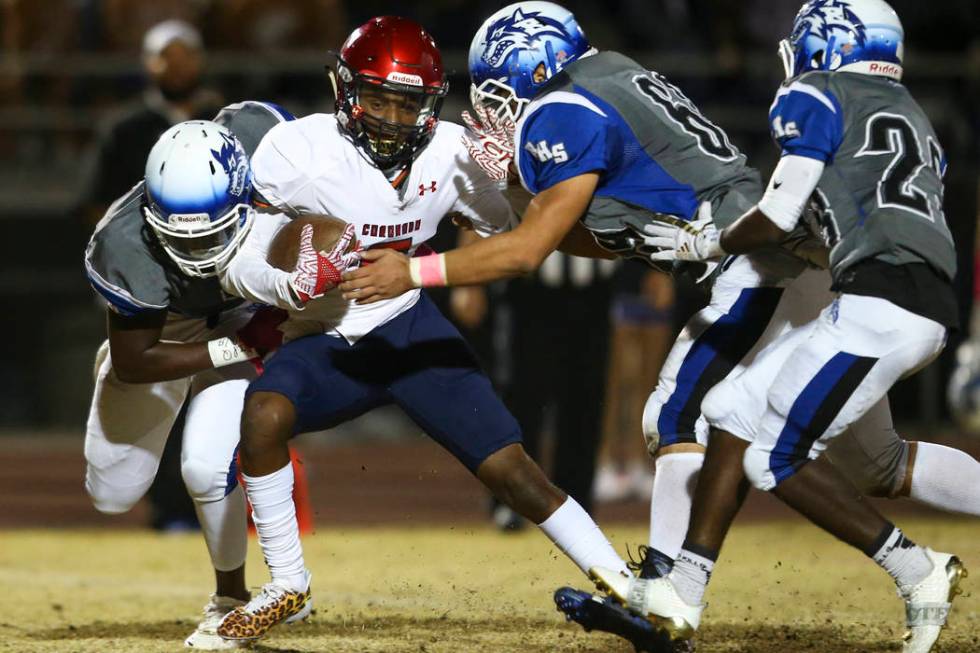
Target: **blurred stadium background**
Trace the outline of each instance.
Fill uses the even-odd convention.
[[[469,101],[465,51],[483,18],[505,3],[483,0],[374,1],[314,0],[0,0],[0,305],[0,527],[145,526],[156,516],[145,506],[126,516],[109,518],[91,508],[83,487],[82,445],[95,351],[104,336],[104,313],[87,284],[81,259],[88,236],[107,204],[141,177],[145,153],[169,120],[210,116],[223,104],[249,99],[276,101],[297,115],[332,110],[333,99],[323,68],[350,30],[373,15],[394,13],[414,18],[427,27],[442,48],[452,87],[441,118],[455,121]],[[520,418],[540,425],[539,455],[546,459],[570,422],[593,424],[582,437],[591,449],[603,434],[598,463],[625,476],[631,459],[643,460],[638,415],[673,333],[704,300],[694,288],[628,265],[615,269],[584,267],[577,262],[552,261],[537,279],[493,287],[481,298],[436,296],[459,321]],[[596,47],[626,52],[681,87],[766,176],[778,153],[767,136],[766,111],[783,73],[774,52],[799,6],[796,0],[609,0],[602,2],[567,1]],[[973,300],[980,144],[980,5],[974,0],[892,0],[907,29],[906,83],[935,123],[949,160],[945,209],[960,253],[958,285],[964,327],[935,364],[893,390],[892,405],[902,433],[953,444],[980,455],[980,441],[964,436],[951,421],[944,396],[957,345],[967,336]],[[317,526],[481,522],[488,518],[488,500],[473,480],[397,411],[379,411],[333,432],[301,439]],[[202,36],[201,83],[179,92],[186,114],[163,109],[147,76],[146,31],[169,18],[185,21]],[[642,528],[648,514],[642,496],[607,475],[603,497],[624,500],[595,503],[600,521],[626,521]],[[554,383],[527,370],[563,369],[579,388],[555,392],[548,405],[535,392]],[[749,517],[788,517],[765,498],[754,498]],[[436,249],[451,248],[454,236],[447,230]],[[642,329],[629,330],[638,309]],[[146,111],[158,112],[155,133]],[[579,419],[584,405],[600,407]],[[534,338],[549,341],[547,352]]]

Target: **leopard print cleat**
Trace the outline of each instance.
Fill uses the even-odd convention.
[[[246,604],[238,607],[228,613],[217,627],[217,635],[226,640],[254,640],[260,638],[276,625],[294,623],[304,620],[310,615],[312,608],[312,597],[309,582],[305,591],[290,590],[274,582],[264,585],[260,593]]]

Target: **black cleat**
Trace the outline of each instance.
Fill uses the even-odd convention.
[[[639,578],[648,579],[660,578],[665,576],[672,570],[674,561],[673,559],[656,549],[641,544],[638,549],[639,553],[639,560],[634,560],[630,552],[630,562],[627,563],[627,567],[632,571],[634,571]]]
[[[692,642],[682,642],[672,643],[669,638],[643,617],[633,614],[613,600],[569,587],[562,587],[555,591],[554,599],[559,611],[563,613],[568,621],[574,621],[582,626],[587,633],[593,630],[611,633],[623,638],[632,643],[637,653],[688,653],[694,651]]]

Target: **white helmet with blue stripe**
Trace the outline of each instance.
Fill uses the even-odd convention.
[[[195,277],[211,277],[221,272],[237,251],[252,225],[254,213],[249,203],[252,190],[251,173],[248,158],[241,144],[229,130],[211,121],[186,121],[173,126],[161,136],[150,152],[145,169],[145,218],[164,250],[184,274]]]
[[[538,92],[543,84],[569,64],[593,51],[584,33],[570,11],[554,3],[539,1],[526,1],[512,4],[500,9],[485,21],[472,40],[468,63],[472,82],[471,99],[474,105],[480,103],[495,111],[498,118],[505,118],[516,122],[525,106]]]
[[[885,76],[900,81],[903,72],[904,32],[900,19],[890,5],[883,0],[811,0],[805,3],[795,19],[791,36],[780,43],[780,53],[788,79],[812,70],[843,71]]]

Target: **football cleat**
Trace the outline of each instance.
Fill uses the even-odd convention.
[[[555,591],[554,598],[558,610],[563,613],[568,621],[575,621],[587,632],[594,630],[611,633],[630,641],[638,653],[686,653],[694,648],[676,648],[667,636],[653,627],[651,623],[641,616],[633,614],[608,597],[603,597],[569,587],[562,587]]]
[[[638,578],[598,566],[589,570],[589,575],[599,589],[634,613],[644,617],[657,629],[663,632],[673,641],[688,640],[692,639],[699,625],[704,605],[693,606],[686,603],[678,594],[668,577],[649,579]]]
[[[963,591],[958,585],[968,574],[960,560],[954,555],[935,552],[926,548],[926,553],[935,566],[932,571],[921,583],[898,588],[899,596],[905,600],[908,631],[904,635],[903,653],[929,653],[932,649],[946,623],[953,599]]]
[[[254,640],[260,638],[276,625],[295,623],[308,618],[312,609],[312,599],[309,581],[309,573],[307,573],[307,590],[301,591],[288,589],[274,582],[264,585],[260,593],[245,605],[239,606],[224,616],[217,628],[218,636],[228,640]]]
[[[193,633],[184,640],[185,647],[211,651],[236,649],[244,646],[245,642],[223,639],[217,633],[217,628],[224,616],[236,608],[245,604],[245,601],[213,594],[203,610],[204,616]]]

